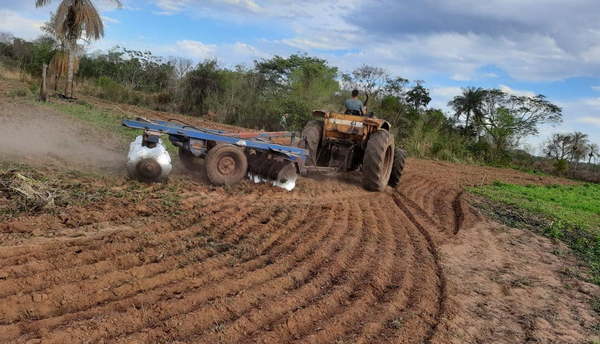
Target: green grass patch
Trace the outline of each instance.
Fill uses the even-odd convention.
[[[587,261],[590,265],[595,283],[600,284],[600,184],[558,185],[541,186],[529,185],[515,185],[496,182],[491,185],[470,188],[471,192],[503,205],[507,205],[522,212],[518,217],[536,217],[535,224],[542,224],[544,234],[550,237],[564,241]],[[546,219],[546,221],[539,221],[539,217]]]

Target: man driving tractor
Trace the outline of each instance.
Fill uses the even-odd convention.
[[[359,92],[360,91],[356,90],[356,89],[351,92],[352,98],[350,98],[345,101],[346,113],[347,114],[362,116],[364,115],[364,107],[363,103],[359,98],[358,100]]]

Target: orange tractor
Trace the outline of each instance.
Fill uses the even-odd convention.
[[[406,152],[394,146],[394,137],[390,132],[391,127],[388,121],[380,119],[355,115],[321,111],[314,111],[313,115],[324,120],[312,120],[307,123],[302,132],[301,146],[309,150],[310,156],[304,168],[305,172],[350,171],[362,170],[362,184],[368,191],[383,191],[387,185],[394,187],[398,185],[405,163]]]

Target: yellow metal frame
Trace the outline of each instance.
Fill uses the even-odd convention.
[[[318,111],[314,111],[312,115],[324,118],[324,127],[323,138],[328,139],[348,140],[354,142],[362,142],[367,140],[370,134],[387,125],[387,129],[389,129],[389,125],[385,120],[360,116],[351,115],[332,112]]]

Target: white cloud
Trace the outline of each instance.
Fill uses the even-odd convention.
[[[586,98],[588,99],[583,99],[581,102],[586,105],[597,110],[600,110],[600,98]]]
[[[236,43],[230,46],[231,50],[235,56],[242,57],[246,57],[250,59],[259,58],[267,58],[271,56],[271,55],[261,51],[255,47],[249,44],[240,42],[236,42]]]
[[[583,117],[579,119],[578,118],[578,122],[583,123],[595,125],[595,126],[600,127],[600,117],[596,117],[586,116],[588,117]]]
[[[531,91],[523,90],[517,90],[513,89],[508,86],[504,85],[500,85],[499,88],[502,91],[508,94],[516,96],[531,97],[535,97],[536,93]]]
[[[177,42],[176,41],[176,46],[173,50],[173,53],[177,53],[185,56],[197,59],[203,59],[214,58],[215,56],[217,45],[208,45],[198,41],[190,40],[182,40]]]
[[[481,76],[484,78],[497,78],[499,77],[496,73],[490,72],[489,73],[485,73]]]
[[[161,11],[155,13],[159,14],[170,15],[182,12],[197,12],[194,14],[206,15],[210,15],[211,12],[223,10],[233,10],[257,13],[264,9],[252,0],[205,0],[201,1],[185,0],[153,0],[154,3]]]
[[[186,0],[155,0],[155,2],[156,6],[162,10],[164,14],[173,14],[180,11],[184,9],[186,5],[190,3],[190,1]]]
[[[430,91],[431,95],[436,96],[438,96],[446,98],[452,98],[457,95],[462,94],[462,88],[458,87],[433,87]]]
[[[582,131],[589,135],[591,141],[593,142],[600,143],[600,125],[598,124],[600,121],[600,98],[583,98],[570,101],[555,102],[555,103],[563,109],[564,121],[558,130],[555,127],[554,132],[559,131],[563,132]]]
[[[251,64],[255,59],[266,58],[273,56],[265,52],[250,44],[242,42],[238,42],[231,44],[206,44],[202,42],[193,40],[181,40],[170,46],[154,47],[153,51],[157,54],[167,56],[179,56],[189,58],[197,62],[209,59],[215,59],[221,64],[225,66],[234,66],[240,64]],[[138,49],[147,49],[144,47],[138,47]]]
[[[598,91],[600,92],[600,86],[592,86],[591,88],[593,89],[591,90]]]
[[[314,38],[296,38],[286,39],[279,41],[282,43],[298,49],[307,50],[316,49],[333,51],[334,50],[341,50],[350,48],[350,46],[342,41],[336,40],[332,40],[327,37],[316,37]]]
[[[0,32],[9,32],[17,37],[31,40],[37,38],[41,33],[40,27],[43,25],[43,21],[36,20],[27,18],[22,16],[16,12],[8,10],[4,10],[0,9]]]
[[[430,90],[430,95],[432,100],[429,106],[433,108],[437,108],[441,109],[446,112],[451,111],[448,106],[448,102],[458,95],[462,94],[462,88],[458,87],[454,87],[450,86],[451,87],[432,87]]]
[[[243,8],[249,10],[253,12],[257,12],[263,9],[255,2],[250,0],[221,0],[221,2],[228,4],[232,6]]]
[[[106,16],[102,16],[102,21],[105,23],[115,24],[119,24],[120,22],[119,20]]]

